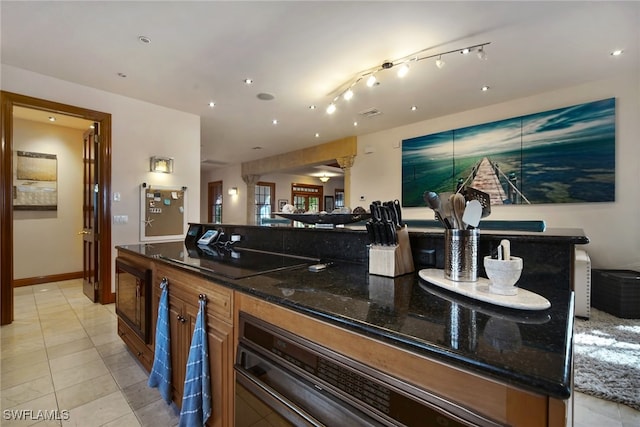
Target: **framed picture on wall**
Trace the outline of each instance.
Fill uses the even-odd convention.
[[[286,199],[278,199],[278,211],[281,212],[282,212],[282,207],[288,203],[288,200]]]
[[[14,166],[16,171],[16,178],[14,183],[13,210],[23,210],[38,211],[57,210],[57,155],[23,151],[17,151],[16,153]]]
[[[326,212],[330,212],[334,210],[335,206],[334,205],[334,197],[332,196],[324,196],[324,209]]]

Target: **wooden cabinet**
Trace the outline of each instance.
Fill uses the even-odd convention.
[[[198,297],[201,293],[207,296],[206,316],[212,399],[212,415],[207,424],[211,427],[232,427],[234,422],[234,354],[237,341],[237,323],[240,310],[355,360],[363,361],[372,368],[444,398],[505,425],[524,426],[563,426],[567,424],[567,409],[571,402],[533,393],[395,346],[334,325],[249,295],[234,291],[196,273],[171,266],[159,260],[120,252],[118,256],[126,256],[130,261],[152,270],[152,293],[150,326],[151,330],[150,342],[146,344],[124,321],[118,319],[118,333],[146,369],[150,370],[153,362],[155,331],[162,279],[168,279],[171,338],[173,398],[177,406],[181,406],[187,359],[198,311]]]
[[[154,351],[130,328],[128,324],[124,322],[121,318],[118,318],[117,329],[118,334],[133,354],[147,371],[150,372],[153,363]]]
[[[160,283],[165,276],[168,280],[171,345],[173,399],[177,406],[181,406],[188,356],[198,311],[198,296],[203,293],[207,298],[206,313],[212,401],[212,415],[207,424],[211,426],[232,426],[233,392],[233,343],[232,306],[233,292],[212,282],[186,272],[163,265],[158,265],[153,287],[155,312],[156,314],[161,292]]]

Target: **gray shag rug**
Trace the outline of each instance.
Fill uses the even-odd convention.
[[[602,311],[591,308],[589,320],[576,318],[574,324],[574,384],[577,391],[607,400],[621,403],[640,411],[640,319],[621,319]]]

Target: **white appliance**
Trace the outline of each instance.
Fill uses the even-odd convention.
[[[574,267],[574,280],[575,302],[575,316],[586,318],[590,318],[591,283],[591,261],[586,251],[577,249],[575,250]]]

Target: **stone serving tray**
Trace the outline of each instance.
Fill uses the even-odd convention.
[[[444,270],[440,269],[423,269],[419,271],[419,277],[423,280],[440,287],[459,294],[481,301],[509,308],[525,310],[544,310],[550,307],[551,303],[547,299],[540,295],[519,287],[517,295],[501,295],[489,292],[490,280],[479,276],[477,282],[457,282],[444,278]]]

